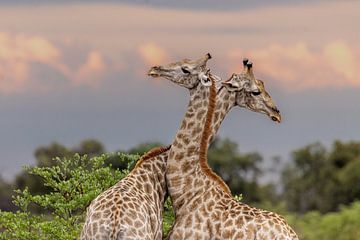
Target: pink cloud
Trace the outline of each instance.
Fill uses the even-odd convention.
[[[333,70],[344,77],[349,80],[353,79],[355,76],[355,57],[353,52],[351,48],[343,42],[339,41],[335,41],[325,45],[324,50],[324,56],[327,61],[327,63],[331,66]]]
[[[58,58],[60,54],[58,50],[54,45],[44,38],[37,36],[13,35],[6,33],[0,33],[0,60],[12,59],[28,61],[32,61],[45,62],[53,61]]]
[[[29,64],[32,62],[38,62],[51,65],[55,64],[58,60],[60,53],[57,48],[52,45],[48,40],[37,36],[12,35],[5,33],[0,33],[0,91],[7,93],[20,92],[24,90],[29,76]]]
[[[163,64],[168,61],[169,57],[168,58],[168,54],[165,50],[165,49],[154,43],[148,43],[138,46],[138,52],[145,63],[150,66],[156,65]]]
[[[355,75],[355,67],[360,58],[360,52],[357,52],[344,42],[338,41],[333,41],[324,45],[324,47],[317,51],[312,50],[303,42],[285,46],[277,44],[272,45],[262,48],[258,48],[247,50],[236,49],[228,52],[228,61],[235,63],[238,65],[231,64],[228,69],[228,73],[241,71],[240,63],[243,57],[249,57],[254,63],[254,68],[257,74],[272,79],[285,88],[291,90],[297,90],[313,88],[332,87],[360,86],[360,82]]]
[[[0,92],[8,93],[12,93],[21,91],[25,85],[29,70],[28,64],[25,63],[21,61],[15,61],[17,60],[6,62],[4,62],[0,60]]]
[[[29,64],[35,61],[40,62],[62,73],[75,85],[83,84],[96,87],[107,71],[111,74],[125,72],[143,77],[147,69],[153,65],[162,64],[185,58],[196,58],[209,51],[215,57],[209,64],[214,71],[227,72],[223,77],[232,72],[241,70],[241,59],[245,56],[251,58],[260,77],[264,78],[268,77],[291,90],[311,88],[353,86],[359,86],[359,81],[356,77],[356,68],[359,64],[360,50],[357,46],[358,32],[354,30],[354,23],[359,21],[358,9],[360,2],[325,2],[318,3],[306,3],[298,5],[276,5],[262,8],[238,9],[231,11],[174,9],[158,8],[120,3],[107,4],[99,3],[92,4],[78,3],[70,8],[66,5],[53,6],[49,5],[33,8],[26,6],[5,6],[0,9],[1,16],[0,29],[10,29],[14,32],[23,33],[18,35],[0,34],[0,92],[20,90],[28,81],[31,68]],[[95,50],[95,57],[90,56],[75,70],[65,61],[67,54],[60,46],[69,49],[80,46],[81,50],[73,55],[82,55],[86,46],[89,55]],[[77,17],[72,25],[67,24],[69,14]],[[18,77],[8,75],[13,71],[17,71]],[[136,15],[137,21],[128,21]],[[57,45],[47,39],[56,39]],[[105,11],[107,18],[101,17]],[[133,68],[134,58],[137,65]],[[35,35],[41,32],[41,37]],[[143,68],[138,68],[141,63]]]
[[[98,85],[102,75],[105,71],[106,69],[106,65],[101,54],[99,52],[93,51],[88,54],[88,56],[86,62],[75,72],[73,77],[75,81],[76,84],[84,84],[89,85],[94,87]]]
[[[8,94],[23,92],[29,88],[46,89],[51,89],[51,86],[46,87],[42,86],[34,86],[35,84],[31,80],[31,63],[40,63],[50,68],[57,70],[66,76],[69,80],[77,85],[97,86],[102,75],[106,69],[106,65],[100,52],[94,51],[90,52],[86,60],[78,69],[72,70],[67,64],[63,62],[62,55],[63,55],[62,51],[47,39],[39,36],[13,35],[6,33],[0,33],[0,92]]]
[[[138,79],[143,78],[148,68],[153,65],[162,64],[185,58],[196,58],[207,52],[213,53],[214,58],[209,64],[215,71],[227,69],[226,78],[229,73],[241,70],[241,61],[244,56],[251,58],[259,76],[263,78],[271,78],[286,89],[294,90],[327,87],[359,86],[359,75],[356,71],[360,63],[360,50],[357,46],[358,33],[353,26],[359,19],[358,9],[360,2],[325,2],[308,3],[297,5],[276,5],[263,8],[254,8],[229,11],[174,9],[158,8],[120,3],[108,4],[97,3],[93,4],[82,3],[76,4],[70,8],[65,5],[54,6],[50,5],[33,8],[26,6],[6,6],[0,9],[0,14],[4,20],[0,22],[1,29],[13,29],[21,34],[11,35],[6,33],[0,34],[0,92],[12,92],[27,88],[23,86],[30,83],[31,62],[40,62],[66,76],[72,86],[86,85],[97,86],[107,71],[111,74],[128,71]],[[71,49],[79,43],[88,48],[88,58],[75,69],[69,66],[64,49]],[[78,17],[71,23],[67,20],[69,13]],[[56,39],[57,45],[47,39]],[[102,13],[106,13],[106,18],[101,17]]]

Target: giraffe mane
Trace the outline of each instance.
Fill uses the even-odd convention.
[[[200,143],[199,158],[200,166],[205,175],[206,175],[212,179],[219,184],[219,187],[225,192],[231,195],[231,192],[229,188],[223,180],[214,172],[213,171],[208,164],[207,160],[207,156],[209,143],[209,137],[211,133],[211,129],[214,116],[214,114],[216,106],[216,95],[217,95],[215,83],[214,78],[210,77],[212,84],[210,87],[209,102],[205,120],[204,128]]]
[[[157,156],[167,151],[171,148],[171,145],[167,145],[169,146],[155,147],[153,148],[141,156],[141,157],[137,162],[134,168],[134,169],[138,167],[145,161],[149,159]]]

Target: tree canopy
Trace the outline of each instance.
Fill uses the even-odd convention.
[[[292,156],[292,160],[285,168],[282,174],[282,182],[284,187],[283,196],[290,210],[302,213],[312,210],[317,210],[324,213],[326,212],[339,210],[340,206],[349,204],[360,197],[360,142],[350,142],[344,143],[340,141],[335,141],[329,150],[319,143],[314,143],[293,151]]]

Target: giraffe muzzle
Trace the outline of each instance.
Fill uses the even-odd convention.
[[[281,116],[280,112],[277,107],[273,106],[274,107],[270,107],[270,109],[268,110],[270,110],[268,114],[272,121],[274,121],[280,123],[281,121]]]
[[[161,67],[159,66],[154,66],[156,67],[152,67],[147,74],[148,76],[155,77],[160,77],[161,75]]]

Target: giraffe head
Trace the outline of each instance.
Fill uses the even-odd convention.
[[[148,75],[154,77],[163,77],[181,86],[191,89],[197,86],[200,81],[204,86],[209,86],[212,84],[210,78],[209,80],[210,74],[210,70],[206,65],[208,60],[211,59],[211,55],[208,52],[205,56],[195,61],[187,59],[180,61],[161,66],[154,66],[149,70]],[[219,77],[213,76],[216,80]]]
[[[252,63],[247,60],[249,59],[244,59],[243,64],[244,68],[241,74],[234,74],[227,80],[221,83],[230,91],[236,93],[236,105],[243,107],[255,112],[259,112],[268,115],[272,120],[281,123],[281,117],[280,112],[275,105],[271,97],[267,92],[264,85],[264,82],[260,80],[255,78],[253,71]]]

